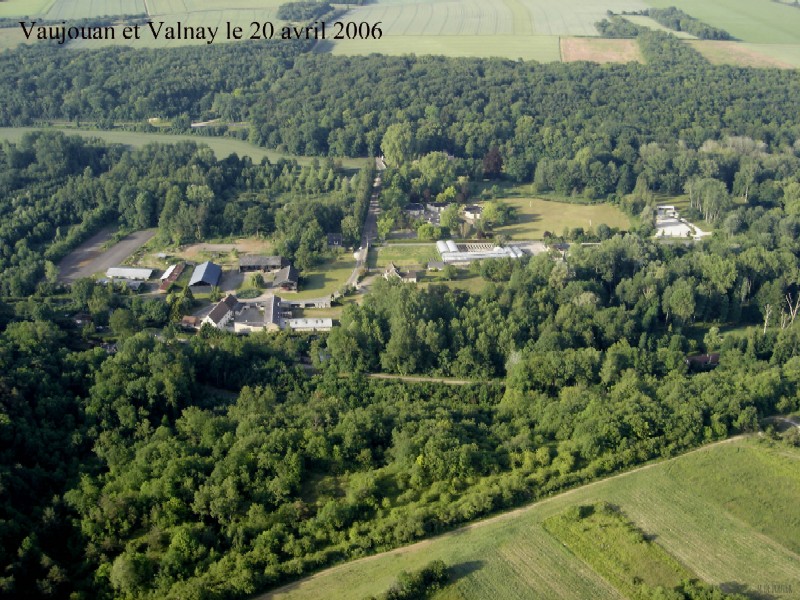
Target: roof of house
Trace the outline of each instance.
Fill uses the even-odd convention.
[[[328,245],[341,245],[343,241],[343,235],[340,233],[327,233],[327,241]]]
[[[279,286],[288,283],[292,283],[297,284],[299,279],[299,274],[292,264],[280,270],[275,276],[273,283],[274,286]]]
[[[233,295],[228,295],[225,299],[221,300],[212,310],[207,317],[215,324],[219,324],[224,319],[227,314],[235,309],[238,303],[238,299]]]
[[[280,310],[281,306],[281,298],[277,296],[272,296],[272,298],[267,301],[264,306],[264,324],[267,325],[274,324],[280,326],[281,314]]]
[[[191,326],[193,327],[198,325],[200,320],[197,316],[186,315],[182,317],[181,324],[184,326]]]
[[[282,268],[284,260],[282,256],[271,256],[253,255],[251,256],[244,256],[239,258],[239,265],[247,267],[259,267]]]
[[[390,261],[385,270],[384,275],[387,276],[394,276],[401,277],[400,272],[396,265]]]
[[[111,278],[145,279],[150,279],[154,270],[150,269],[142,268],[111,267],[106,272],[106,277]]]
[[[428,269],[431,270],[443,270],[446,264],[442,261],[430,261],[428,264]]]
[[[408,203],[404,208],[404,210],[409,211],[423,211],[424,209],[423,205],[418,203]]]
[[[206,261],[196,267],[191,277],[189,284],[190,286],[199,285],[207,285],[214,286],[218,285],[221,275],[221,267],[209,261]]]
[[[482,213],[482,207],[477,205],[470,205],[465,208],[465,212],[469,212],[473,214],[478,214]]]

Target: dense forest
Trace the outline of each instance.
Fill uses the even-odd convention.
[[[308,165],[218,157],[199,144],[153,145],[136,150],[46,132],[0,146],[0,297],[0,596],[40,598],[241,598],[332,563],[390,548],[615,471],[756,428],[761,416],[800,409],[800,246],[800,125],[794,103],[800,83],[797,73],[710,66],[690,48],[659,32],[638,32],[647,65],[538,64],[489,59],[338,57],[303,52],[303,44],[234,44],[202,49],[69,51],[34,46],[0,54],[0,123],[18,125],[65,118],[107,125],[162,116],[180,130],[197,117],[249,122],[249,138],[263,145],[324,157]],[[331,334],[314,339],[284,333],[243,338],[205,328],[189,339],[176,335],[173,316],[158,299],[132,298],[82,279],[66,290],[58,285],[55,262],[104,224],[118,224],[124,232],[154,226],[164,244],[182,244],[214,236],[271,235],[279,251],[306,269],[322,257],[324,233],[339,232],[356,244],[375,176],[370,165],[353,177],[327,156],[382,153],[389,163],[380,200],[389,214],[410,199],[468,200],[478,179],[522,181],[538,192],[612,200],[638,220],[630,233],[596,227],[597,245],[573,248],[564,261],[546,255],[473,267],[488,283],[481,292],[379,281],[361,305],[349,304]],[[652,211],[660,193],[688,195],[691,215],[717,227],[713,237],[697,244],[663,244],[652,237]],[[104,350],[68,316],[86,310],[110,323],[117,352]],[[453,376],[473,382],[463,386],[369,379],[372,372]],[[429,571],[405,576],[409,589],[443,581],[441,564]],[[686,358],[701,352],[720,354],[719,367],[699,370]],[[317,369],[310,375],[297,364],[310,357]]]

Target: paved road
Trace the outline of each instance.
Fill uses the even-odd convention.
[[[404,546],[385,552],[343,563],[312,575],[304,579],[287,585],[267,593],[257,596],[252,600],[276,600],[284,594],[288,593],[298,588],[306,581],[328,576],[344,569],[351,570],[354,564],[373,561],[387,555],[405,554],[422,548],[441,538],[453,538],[471,530],[479,528],[529,512],[537,507],[571,495],[583,490],[597,486],[611,480],[627,477],[634,474],[657,466],[667,461],[657,461],[571,489],[507,512],[472,523],[436,537],[426,539],[413,544]],[[741,440],[748,436],[741,435],[712,443],[695,449],[669,460],[673,460],[718,446]]]
[[[447,384],[448,385],[460,386],[483,383],[496,383],[504,386],[505,382],[501,380],[494,381],[490,380],[484,381],[435,377],[417,376],[406,376],[390,374],[374,373],[367,376],[374,379],[393,380],[415,383],[422,383],[426,382]]]
[[[367,262],[369,245],[371,241],[377,237],[377,220],[380,213],[380,207],[378,201],[378,195],[383,181],[379,172],[373,184],[373,191],[362,231],[361,246],[355,253],[356,263],[353,271],[347,280],[345,286],[356,286],[361,269],[366,266]]]

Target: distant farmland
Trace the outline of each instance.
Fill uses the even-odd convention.
[[[377,3],[355,8],[346,14],[342,19],[374,23],[380,21],[384,36],[379,40],[342,40],[326,44],[319,49],[330,50],[335,54],[354,55],[375,52],[387,54],[441,54],[447,56],[497,56],[550,62],[560,60],[559,36],[598,36],[594,23],[602,19],[609,8],[616,11],[645,9],[646,5],[638,0],[610,0],[609,5],[586,0],[566,0],[557,3],[546,0],[505,0],[497,2],[486,2],[482,0],[442,1],[379,0]]]
[[[726,442],[562,494],[530,506],[399,550],[337,566],[271,594],[262,595],[259,600],[307,600],[319,598],[360,598],[384,592],[402,570],[413,571],[438,558],[451,567],[455,581],[432,600],[483,600],[487,598],[555,598],[570,600],[625,598],[625,594],[567,548],[544,528],[545,521],[575,506],[606,502],[616,506],[675,561],[701,580],[756,597],[758,590],[770,585],[773,600],[797,598],[800,591],[800,521],[797,517],[796,499],[800,496],[800,450],[785,447],[769,448],[753,438]]]

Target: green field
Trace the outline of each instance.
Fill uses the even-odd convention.
[[[333,261],[324,264],[313,270],[304,272],[299,292],[285,295],[287,300],[318,298],[331,295],[343,287],[355,267],[355,260],[350,253],[345,252],[341,254]]]
[[[11,17],[37,16],[47,12],[52,4],[54,4],[55,0],[6,0],[0,3],[0,18]]]
[[[260,599],[361,598],[386,591],[401,570],[416,571],[432,560],[440,559],[452,567],[455,580],[447,589],[435,595],[434,600],[483,600],[487,598],[557,598],[567,600],[625,598],[624,594],[544,528],[543,522],[575,506],[605,502],[618,506],[624,515],[678,563],[706,582],[744,591],[773,590],[769,597],[778,600],[800,597],[800,512],[796,506],[800,491],[800,451],[784,446],[769,448],[753,438],[730,441],[580,488],[430,540],[384,554],[335,567]]]
[[[368,267],[384,269],[391,262],[401,268],[427,269],[427,262],[441,260],[434,243],[421,245],[413,244],[399,244],[383,246],[371,246],[368,257]]]
[[[55,0],[44,16],[49,20],[63,20],[82,19],[108,15],[124,15],[147,14],[146,5],[144,0]]]
[[[664,8],[674,6],[708,24],[725,30],[738,39],[746,42],[770,44],[800,44],[800,9],[769,0],[647,0],[648,4],[654,7]]]
[[[607,3],[599,3],[588,0],[565,0],[559,3],[546,0],[504,0],[496,2],[486,2],[482,0],[464,0],[457,2],[437,0],[380,0],[375,3],[353,9],[341,19],[358,22],[381,23],[383,37],[378,40],[342,40],[320,44],[317,50],[346,55],[360,55],[374,52],[393,55],[410,54],[436,54],[448,56],[496,56],[545,62],[560,61],[559,36],[565,35],[598,36],[594,24],[605,16],[606,10],[623,11],[642,10],[647,6],[639,0],[611,0]]]
[[[240,156],[248,156],[255,162],[260,162],[263,156],[274,162],[282,158],[294,158],[301,164],[309,164],[315,159],[311,157],[301,157],[259,147],[244,141],[225,137],[214,137],[137,132],[131,132],[119,130],[108,131],[102,130],[86,130],[67,127],[55,127],[47,129],[56,129],[70,135],[78,135],[88,138],[99,138],[109,143],[123,144],[138,148],[150,143],[172,144],[183,141],[189,141],[209,146],[214,152],[217,158],[222,159],[234,153]],[[0,128],[0,140],[5,140],[17,142],[27,133],[44,130],[41,128],[27,127],[17,128]],[[362,169],[369,159],[350,158],[334,159],[340,161],[345,169]]]
[[[599,574],[627,597],[636,598],[642,584],[650,588],[662,587],[666,589],[675,588],[683,581],[694,578],[694,574],[658,545],[650,540],[618,510],[606,503],[577,507],[572,507],[560,515],[547,519],[544,523],[545,530],[558,539]]]
[[[609,204],[578,204],[550,201],[537,198],[521,197],[519,198],[506,198],[502,201],[516,209],[517,221],[509,225],[495,229],[495,233],[504,234],[515,240],[532,240],[543,239],[545,230],[560,236],[564,229],[582,227],[587,230],[591,227],[595,228],[602,223],[612,227],[627,229],[630,225],[630,220],[620,209]]]

